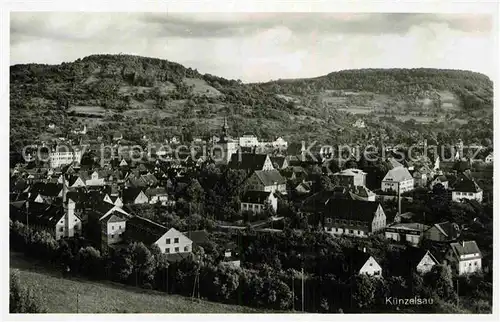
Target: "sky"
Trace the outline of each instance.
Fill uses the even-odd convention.
[[[260,82],[279,79],[314,77],[345,69],[370,68],[415,68],[422,67],[471,70],[494,77],[495,49],[494,16],[485,14],[358,13],[123,13],[10,12],[10,64],[35,63],[58,64],[72,61],[93,54],[130,54],[167,59],[204,72],[230,79],[239,79],[245,82]]]

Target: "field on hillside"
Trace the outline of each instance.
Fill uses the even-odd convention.
[[[95,282],[77,278],[62,278],[58,272],[53,272],[21,257],[23,255],[10,255],[10,267],[19,269],[22,284],[39,292],[49,313],[77,313],[77,293],[78,295],[78,313],[85,313],[258,313],[264,311],[246,307],[233,305],[227,305],[213,302],[193,300],[185,297],[131,287],[109,282]]]

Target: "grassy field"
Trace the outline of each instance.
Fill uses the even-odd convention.
[[[30,288],[36,289],[40,294],[49,313],[74,313],[78,312],[83,313],[259,313],[264,311],[241,306],[228,305],[205,301],[199,301],[176,295],[168,295],[164,293],[125,286],[116,283],[106,282],[95,282],[77,278],[63,278],[60,273],[44,267],[31,260],[26,260],[23,256],[10,253],[10,269],[19,269],[22,283]],[[78,307],[77,304],[77,293],[78,295]]]

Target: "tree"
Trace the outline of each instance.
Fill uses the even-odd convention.
[[[136,286],[139,282],[146,283],[151,281],[153,277],[154,267],[155,262],[153,257],[149,249],[141,242],[135,242],[130,244],[127,249],[130,255],[130,259],[132,266],[132,271],[134,275]]]
[[[374,302],[375,289],[374,284],[372,280],[367,274],[356,275],[353,279],[353,284],[352,297],[355,307],[360,309],[362,308],[366,309],[371,307]]]
[[[91,246],[86,246],[88,247],[81,248],[78,253],[77,258],[79,265],[80,272],[91,277],[98,278],[102,272],[103,266],[102,260],[100,252]]]
[[[9,307],[10,313],[45,313],[46,311],[42,303],[39,295],[34,292],[33,288],[27,288],[22,286],[21,283],[18,270],[10,271],[10,286]]]
[[[455,292],[453,286],[452,274],[450,266],[439,264],[441,265],[434,265],[431,270],[425,275],[424,280],[429,287],[433,290],[435,295],[444,300],[449,300],[455,298]]]

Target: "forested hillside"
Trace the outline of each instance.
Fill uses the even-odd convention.
[[[154,140],[162,141],[166,136],[181,135],[188,140],[194,137],[207,137],[216,133],[224,116],[229,116],[230,134],[236,136],[249,131],[266,140],[279,136],[295,141],[317,139],[328,143],[365,141],[368,137],[384,135],[393,140],[409,140],[417,134],[436,140],[441,132],[441,139],[452,141],[464,134],[472,134],[465,138],[473,143],[492,139],[492,83],[486,76],[466,71],[440,70],[430,69],[348,70],[310,79],[284,80],[255,84],[244,84],[238,80],[229,80],[197,71],[166,60],[126,55],[92,55],[74,62],[57,65],[30,64],[10,66],[10,99],[11,147],[15,149],[37,140],[71,134],[73,130],[87,126],[89,136],[108,136],[117,130],[121,130],[127,140],[138,142],[145,135]],[[365,120],[367,128],[355,129],[351,125],[360,118]]]

